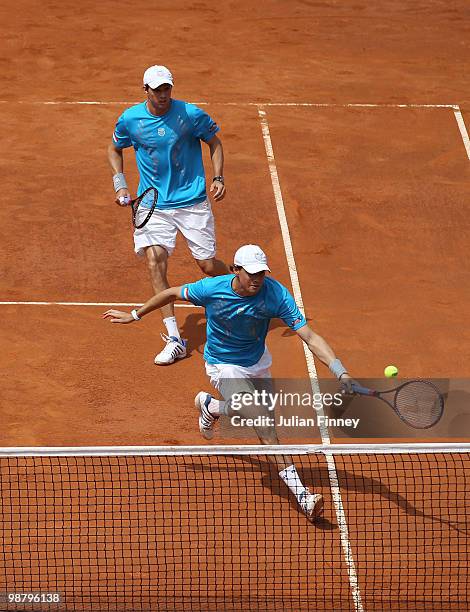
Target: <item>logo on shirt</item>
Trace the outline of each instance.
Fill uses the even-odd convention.
[[[246,308],[246,306],[242,306],[242,307],[237,308],[236,313],[237,315],[243,312]]]
[[[157,132],[158,136],[165,136],[166,132],[165,133],[165,129],[160,127],[161,128],[158,128]]]
[[[290,326],[293,327],[302,321],[302,318],[298,317],[300,318],[298,318],[290,323]]]

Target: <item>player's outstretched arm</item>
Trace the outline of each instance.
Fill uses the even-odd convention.
[[[297,330],[297,334],[306,344],[312,354],[322,361],[330,370],[345,386],[348,391],[352,391],[352,384],[357,382],[349,376],[349,374],[341,362],[336,356],[333,350],[323,337],[317,334],[307,325],[306,325]]]
[[[138,309],[133,310],[131,313],[111,309],[102,314],[103,319],[109,319],[113,323],[121,323],[125,324],[133,322],[140,319],[143,316],[172,302],[181,297],[181,287],[171,287],[155,295],[151,298],[142,306]]]
[[[311,352],[327,366],[329,367],[332,362],[336,359],[336,357],[332,349],[324,338],[314,332],[308,325],[305,325],[296,332],[301,339],[305,342]]]

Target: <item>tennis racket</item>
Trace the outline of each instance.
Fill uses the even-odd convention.
[[[135,229],[141,229],[148,223],[156,207],[158,199],[158,193],[155,187],[150,187],[136,198],[126,202],[131,208],[132,222]]]
[[[444,399],[437,387],[431,382],[423,380],[410,380],[393,389],[385,391],[379,391],[360,386],[356,384],[352,384],[353,392],[360,395],[376,397],[388,404],[405,423],[410,426],[417,429],[426,429],[431,427],[439,421],[443,413],[444,405]]]

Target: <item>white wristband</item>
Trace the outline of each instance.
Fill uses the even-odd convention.
[[[119,191],[121,189],[126,189],[128,188],[124,173],[118,173],[113,176],[113,181],[115,192]]]
[[[131,311],[131,314],[134,320],[138,321],[142,318],[138,316],[136,308]]]
[[[346,369],[338,358],[335,358],[329,366],[330,371],[339,379],[340,379],[343,374],[347,374],[347,370]]]

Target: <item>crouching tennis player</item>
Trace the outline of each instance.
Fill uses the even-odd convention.
[[[249,244],[239,248],[234,256],[233,274],[207,278],[178,287],[171,287],[155,295],[140,308],[129,313],[110,309],[102,315],[115,323],[133,323],[150,312],[181,298],[196,305],[205,307],[207,336],[204,352],[205,366],[211,383],[220,393],[225,400],[217,400],[208,393],[200,391],[194,400],[199,413],[199,426],[201,434],[207,439],[212,439],[216,421],[222,416],[230,417],[235,415],[254,416],[238,406],[240,394],[246,394],[255,389],[250,379],[270,379],[272,359],[265,342],[271,318],[280,318],[304,341],[311,352],[322,361],[350,392],[353,380],[325,340],[311,330],[289,291],[277,281],[265,275],[270,271],[265,253],[258,246]],[[295,496],[302,510],[311,521],[322,512],[323,500],[321,495],[312,493],[303,484],[290,456],[275,456],[271,458],[281,469],[278,474]],[[254,428],[262,444],[280,444],[274,427],[264,426]],[[234,393],[238,393],[237,410],[231,406]]]

